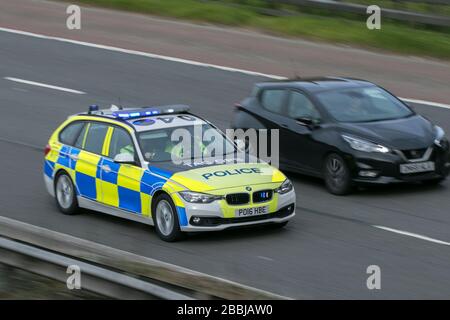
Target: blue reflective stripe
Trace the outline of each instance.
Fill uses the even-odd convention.
[[[69,157],[70,147],[63,145],[65,146],[62,146],[59,152],[59,156],[57,162],[59,164],[67,168],[70,168],[70,159]]]
[[[45,160],[44,165],[44,174],[49,177],[52,178],[53,178],[54,164],[54,162],[47,160]]]
[[[149,168],[151,172],[155,173],[156,174],[164,177],[168,179],[174,174],[171,172],[170,171],[155,167],[154,168],[153,166]]]
[[[186,212],[185,208],[179,207],[177,205],[177,209],[179,221],[180,226],[187,226],[188,224]]]
[[[147,171],[145,171],[141,179],[140,190],[141,192],[146,194],[153,195],[155,191],[161,189],[164,184],[167,180],[157,176],[156,176]]]
[[[120,164],[116,163],[115,162],[105,158],[103,158],[103,160],[101,164],[101,166],[108,166],[111,168],[111,172],[102,171],[101,178],[102,180],[113,184],[117,184],[118,178],[118,174],[120,166]]]
[[[141,213],[141,203],[140,192],[135,191],[130,189],[119,186],[118,187],[119,203],[119,207],[123,209],[139,213]]]
[[[76,172],[76,183],[78,188],[81,195],[95,200],[97,196],[96,185],[96,183],[95,178],[85,174],[78,172]]]
[[[80,153],[80,149],[74,148],[72,147],[69,152],[70,155],[78,155]],[[76,165],[76,161],[71,159],[70,160],[70,168],[74,170]]]

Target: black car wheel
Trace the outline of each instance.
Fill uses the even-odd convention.
[[[69,215],[73,215],[77,213],[78,208],[78,204],[76,196],[75,188],[73,184],[71,179],[67,173],[62,172],[56,176],[55,181],[55,197],[56,203],[60,211],[64,214]]]
[[[350,172],[347,165],[344,160],[340,155],[336,154],[331,154],[325,159],[324,166],[324,173],[325,183],[327,188],[332,194],[339,195],[343,195],[348,194],[351,190],[351,181]]]
[[[153,202],[152,209],[152,213],[155,229],[159,237],[164,241],[171,242],[179,240],[183,237],[183,233],[181,232],[177,212],[175,206],[171,198],[166,194],[160,194]]]

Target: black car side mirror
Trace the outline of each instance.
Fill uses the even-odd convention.
[[[311,129],[317,128],[320,123],[320,120],[311,118],[309,117],[299,117],[301,118],[297,118],[296,121],[299,125],[305,126]]]

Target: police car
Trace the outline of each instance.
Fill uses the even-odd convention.
[[[267,223],[276,226],[284,226],[295,214],[295,194],[292,184],[278,169],[254,159],[243,161],[235,155],[240,151],[235,144],[209,122],[190,113],[188,106],[168,106],[133,109],[113,106],[109,109],[99,110],[98,106],[90,106],[89,111],[71,116],[53,133],[45,149],[44,179],[47,190],[53,196],[60,211],[65,214],[75,214],[80,207],[153,225],[159,237],[166,241],[176,241],[186,232],[222,230],[228,228]],[[208,141],[199,131],[212,133],[215,138]],[[185,144],[177,143],[183,139],[174,140],[174,135],[182,133]],[[188,152],[186,145],[188,140],[188,146],[200,152]],[[213,139],[216,150],[210,151]]]

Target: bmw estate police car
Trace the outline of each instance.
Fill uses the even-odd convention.
[[[114,106],[108,110],[98,110],[98,106],[91,106],[89,111],[69,117],[52,135],[45,150],[44,180],[49,193],[55,197],[58,208],[65,214],[73,214],[81,207],[153,225],[159,237],[166,241],[178,240],[184,231],[210,231],[242,226],[265,223],[282,226],[295,215],[295,194],[291,182],[277,169],[267,164],[254,161],[240,162],[237,158],[204,157],[209,146],[193,129],[200,127],[203,131],[212,130],[219,136],[225,150],[239,150],[228,138],[210,123],[188,112],[188,106],[171,106],[135,109],[124,109]],[[183,158],[183,153],[172,140],[176,129],[182,129],[192,135],[191,144],[201,149],[201,157]],[[184,161],[173,161],[178,158]]]

